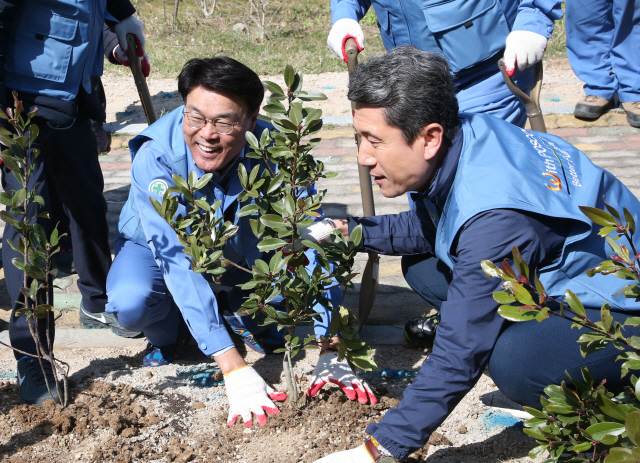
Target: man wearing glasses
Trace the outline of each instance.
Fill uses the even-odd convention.
[[[258,240],[251,230],[250,217],[236,217],[242,205],[236,200],[242,189],[237,172],[240,162],[249,170],[261,161],[244,156],[250,150],[244,134],[250,130],[259,138],[267,124],[257,119],[264,92],[263,85],[256,74],[246,66],[228,57],[216,57],[207,59],[193,59],[186,63],[178,79],[178,89],[186,104],[163,117],[130,142],[133,161],[130,194],[120,216],[116,241],[116,256],[107,280],[108,305],[107,312],[115,314],[122,326],[144,332],[150,342],[142,366],[159,366],[171,363],[190,332],[203,353],[215,360],[223,372],[230,406],[228,422],[231,426],[240,415],[249,427],[254,413],[259,424],[267,423],[267,414],[279,413],[272,400],[285,400],[286,394],[276,392],[247,364],[234,346],[230,331],[237,333],[249,347],[261,353],[268,353],[284,345],[283,335],[272,325],[261,327],[249,317],[234,316],[245,295],[237,286],[249,280],[251,275],[230,265],[216,282],[227,290],[214,292],[205,276],[192,271],[174,231],[152,207],[149,197],[160,200],[167,189],[174,185],[172,174],[186,178],[193,169],[200,176],[212,172],[213,178],[202,191],[210,204],[221,200],[220,210],[225,219],[238,225],[238,232],[223,248],[224,257],[239,266],[250,269],[256,259],[265,257],[256,247]],[[375,398],[368,388],[356,378],[346,364],[327,365],[325,377],[342,378],[343,389],[354,398],[357,392],[362,403]],[[329,322],[327,315],[316,325],[316,334],[326,336]],[[341,295],[337,287],[324,295],[333,303],[339,304]],[[307,252],[311,268],[316,267],[317,257],[312,250]],[[183,201],[176,214],[187,214]],[[316,311],[325,313],[325,307],[319,306]],[[323,367],[327,363],[324,359],[318,366]]]

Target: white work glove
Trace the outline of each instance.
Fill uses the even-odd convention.
[[[375,462],[363,444],[358,447],[353,449],[337,452],[315,461],[312,463],[370,463]]]
[[[325,241],[333,234],[333,230],[337,228],[335,224],[332,219],[325,218],[321,221],[315,223],[307,227],[300,228],[300,239],[313,241],[317,243],[320,243]]]
[[[281,393],[276,391],[264,381],[260,375],[249,365],[231,371],[224,375],[224,382],[230,408],[227,423],[229,427],[234,425],[238,417],[242,417],[245,426],[252,427],[252,413],[256,416],[259,425],[263,425],[267,423],[267,416],[265,411],[271,415],[275,415],[279,414],[279,410],[272,400],[280,401],[284,401],[287,397],[286,393]]]
[[[139,20],[132,16],[121,21],[115,25],[115,32],[118,38],[119,45],[113,49],[113,55],[117,61],[126,66],[130,66],[130,62],[126,52],[128,47],[126,37],[128,33],[134,34],[136,39],[136,55],[141,58],[141,64],[144,76],[148,78],[150,70],[150,65],[148,56],[145,51],[145,39],[143,33],[143,25]]]
[[[357,21],[349,18],[345,18],[337,20],[332,27],[327,39],[327,43],[329,47],[337,57],[341,58],[344,62],[348,62],[345,50],[345,43],[347,39],[354,38],[358,49],[361,52],[364,48],[364,35],[361,27]]]
[[[338,352],[327,351],[321,355],[315,368],[311,383],[306,393],[307,396],[314,397],[327,382],[337,384],[351,401],[357,398],[359,402],[363,404],[372,403],[377,403],[377,399],[372,391],[365,381],[359,379],[344,358],[342,362],[338,362]]]
[[[512,32],[507,36],[504,57],[505,67],[508,75],[512,76],[517,66],[517,71],[522,71],[526,68],[540,61],[542,58],[547,45],[547,38],[534,32],[517,30]]]

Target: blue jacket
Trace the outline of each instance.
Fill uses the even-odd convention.
[[[103,44],[102,32],[107,8],[119,20],[126,18],[135,11],[128,0],[3,0],[0,4],[0,46],[2,50],[0,58],[2,78],[7,88],[36,95],[43,95],[61,100],[74,100],[82,84],[87,93],[91,93],[90,76],[102,75],[103,63]]]
[[[513,30],[526,30],[548,37],[552,34],[554,20],[562,18],[561,0],[447,0],[331,0],[332,22],[347,17],[359,21],[372,5],[376,13],[384,46],[387,50],[402,45],[412,45],[424,51],[444,53],[453,73],[459,73],[458,85],[485,71],[488,65],[493,67],[502,54],[508,34]]]
[[[118,239],[126,239],[151,249],[169,290],[181,311],[202,351],[208,355],[222,350],[233,345],[219,313],[215,296],[205,276],[192,272],[175,233],[150,204],[149,196],[160,200],[165,189],[174,185],[171,175],[178,175],[186,179],[191,170],[195,170],[199,177],[206,173],[196,166],[184,139],[182,130],[183,110],[183,105],[163,117],[132,140],[129,145],[132,157],[132,184],[129,197],[122,210],[118,226]],[[249,172],[256,165],[265,166],[263,161],[244,156],[251,150],[247,144],[237,160],[223,174],[215,173],[210,183],[196,195],[205,196],[211,205],[218,200],[223,202],[217,212],[240,227],[238,233],[228,241],[223,250],[225,258],[250,269],[256,259],[265,257],[257,248],[258,240],[253,233],[250,224],[251,216],[237,217],[238,210],[247,203],[238,203],[237,196],[243,191],[237,173],[238,164],[243,163]],[[322,321],[316,323],[316,335],[326,335],[330,314],[326,313]],[[339,304],[341,295],[337,288],[324,295],[333,303]],[[310,262],[307,269],[313,269],[318,264],[316,252],[311,250],[306,252]],[[262,132],[268,125],[259,120],[253,133],[259,138]],[[177,214],[186,214],[185,202],[181,202]],[[224,286],[236,285],[238,281],[224,281]],[[324,307],[318,306],[315,311],[326,312]]]

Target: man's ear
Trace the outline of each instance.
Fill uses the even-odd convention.
[[[255,125],[256,125],[259,113],[259,109],[255,109],[257,110],[250,116],[251,126],[249,130],[252,131],[255,129]]]
[[[430,161],[434,159],[444,147],[445,143],[443,127],[439,124],[435,123],[431,123],[424,127],[420,132],[419,138],[424,145],[424,152],[423,156],[426,161]]]

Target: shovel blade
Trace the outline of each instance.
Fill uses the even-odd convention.
[[[368,260],[362,275],[362,280],[359,297],[359,305],[358,318],[359,322],[358,331],[360,332],[368,317],[373,307],[378,287],[379,277],[379,255],[376,253],[368,253]]]

